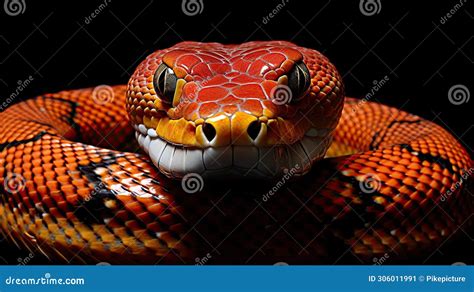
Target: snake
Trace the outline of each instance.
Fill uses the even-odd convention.
[[[346,98],[342,78],[333,64],[321,52],[284,41],[253,41],[239,44],[184,42],[154,52],[139,64],[126,85],[107,85],[49,93],[14,103],[0,113],[0,231],[13,246],[39,254],[54,263],[167,264],[189,264],[358,263],[373,263],[383,257],[393,262],[421,261],[462,230],[472,230],[474,206],[470,181],[474,163],[463,145],[449,132],[435,123],[399,109],[365,99]]]

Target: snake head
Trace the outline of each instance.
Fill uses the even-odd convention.
[[[154,52],[139,65],[129,81],[126,99],[129,117],[135,129],[138,142],[161,172],[170,177],[179,178],[188,173],[197,173],[209,177],[275,177],[289,170],[294,174],[303,174],[309,170],[313,162],[323,158],[331,142],[333,131],[341,114],[344,96],[342,80],[334,66],[319,52],[287,42],[272,41],[268,42],[250,42],[239,45],[226,45],[215,43],[184,42],[167,49]]]

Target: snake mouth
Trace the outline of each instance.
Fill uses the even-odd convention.
[[[149,156],[154,165],[167,177],[178,179],[190,173],[196,173],[205,178],[225,179],[230,177],[234,178],[265,179],[272,179],[289,173],[293,176],[303,175],[309,171],[313,163],[323,157],[332,140],[332,135],[326,131],[311,129],[299,140],[292,144],[284,144],[269,146],[245,145],[231,145],[203,148],[178,145],[170,142],[158,136],[155,130],[148,128],[142,124],[134,126],[138,143]]]

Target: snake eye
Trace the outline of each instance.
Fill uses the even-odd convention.
[[[166,65],[167,64],[161,63],[155,73],[154,78],[154,86],[156,90],[162,101],[168,104],[172,104],[176,88],[177,80],[178,79],[173,70]]]
[[[308,90],[311,84],[311,78],[310,73],[307,67],[303,62],[298,62],[300,63],[296,63],[289,73],[287,74],[288,80],[288,86],[292,92],[292,102],[296,102],[300,100],[304,96]]]

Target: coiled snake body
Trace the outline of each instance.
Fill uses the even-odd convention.
[[[228,45],[185,42],[154,53],[141,63],[126,86],[104,86],[47,94],[12,105],[0,114],[0,224],[3,235],[19,246],[41,252],[54,261],[93,263],[273,263],[282,261],[290,263],[336,263],[348,256],[370,264],[374,258],[389,254],[395,259],[414,258],[431,253],[460,228],[472,228],[473,199],[465,192],[472,169],[472,160],[459,142],[440,126],[414,115],[383,105],[344,97],[342,81],[334,66],[319,52],[284,42],[252,42],[239,45]],[[144,153],[139,155],[135,136]]]

